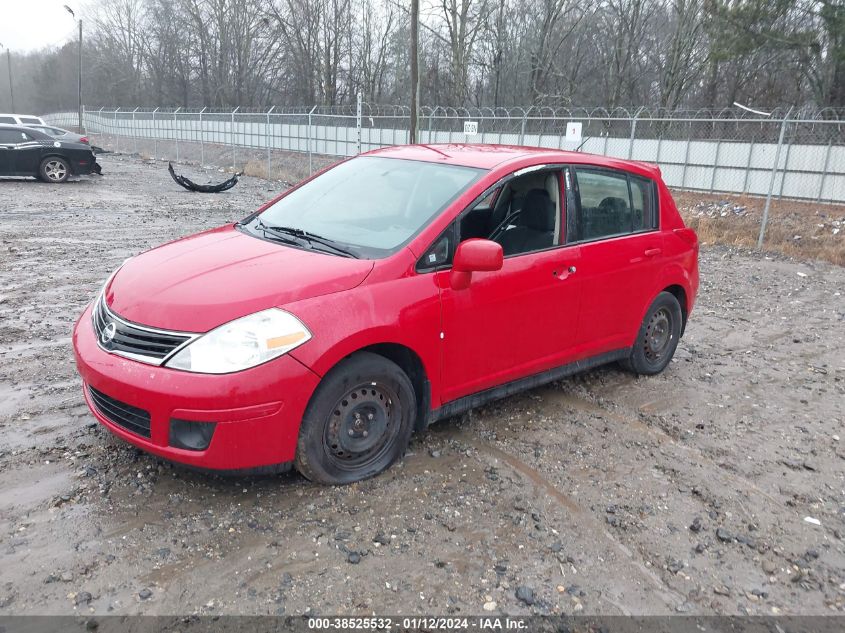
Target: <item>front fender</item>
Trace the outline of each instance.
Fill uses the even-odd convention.
[[[431,387],[431,401],[438,404],[440,395],[441,311],[439,291],[434,282],[434,274],[422,274],[370,284],[365,284],[344,292],[296,302],[283,307],[304,322],[312,333],[312,339],[300,347],[292,351],[291,355],[321,377],[327,373],[344,358],[361,349],[380,344],[392,344],[406,347],[419,357]]]

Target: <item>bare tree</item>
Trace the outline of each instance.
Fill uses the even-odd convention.
[[[720,105],[747,100],[764,105],[812,103],[845,107],[845,4],[840,0],[494,0],[422,0],[419,38],[420,100],[445,105],[538,105],[581,104],[606,106],[656,105],[664,107]],[[354,103],[357,93],[372,101],[407,103],[410,98],[409,66],[410,0],[102,0],[82,17],[89,28],[83,53],[83,84],[90,105],[167,105],[223,107]],[[20,107],[37,111],[73,106],[76,84],[64,77],[71,74],[69,52],[54,48],[12,58],[34,80],[15,86]]]

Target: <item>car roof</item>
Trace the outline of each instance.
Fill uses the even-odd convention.
[[[580,152],[538,147],[488,144],[420,144],[386,147],[368,152],[364,155],[431,162],[446,163],[489,170],[511,163],[522,163],[526,165],[550,163],[587,164],[622,169],[632,169],[656,177],[660,175],[659,167],[653,164]]]

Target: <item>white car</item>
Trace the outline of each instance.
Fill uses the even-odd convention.
[[[46,125],[43,119],[37,116],[22,114],[14,114],[0,113],[0,124],[27,125]]]

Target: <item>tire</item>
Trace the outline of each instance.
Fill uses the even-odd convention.
[[[44,159],[41,163],[39,169],[39,177],[42,181],[55,184],[64,183],[70,175],[70,166],[66,160],[57,156],[52,156]]]
[[[680,338],[683,318],[680,304],[673,294],[666,292],[661,292],[648,308],[629,357],[619,363],[626,369],[637,374],[654,375],[662,372],[672,359]]]
[[[343,360],[324,377],[313,395],[304,415],[300,429],[295,460],[296,469],[310,481],[328,485],[347,484],[375,476],[385,470],[404,454],[410,439],[416,416],[416,396],[410,380],[400,367],[384,357],[368,352],[359,352]]]

